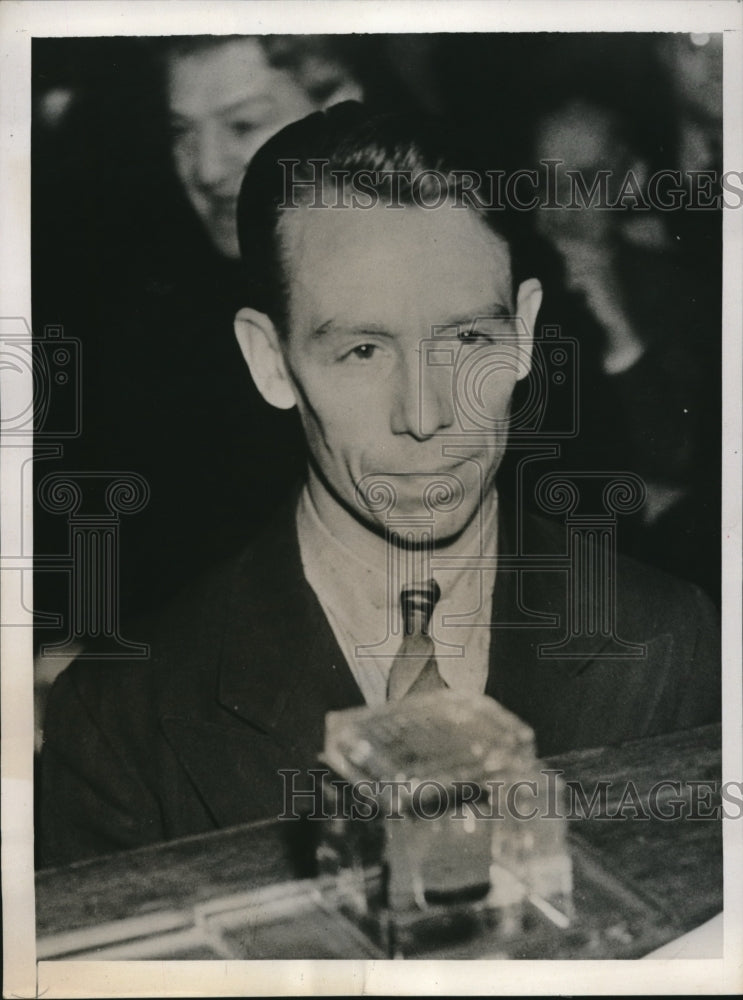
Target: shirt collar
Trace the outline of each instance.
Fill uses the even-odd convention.
[[[368,619],[370,611],[385,609],[399,602],[399,593],[391,593],[388,583],[389,576],[388,563],[390,548],[386,540],[362,525],[338,504],[332,508],[326,507],[322,518],[306,485],[300,495],[297,511],[297,528],[302,562],[307,580],[326,605],[331,606],[337,619],[358,635],[359,623]],[[497,533],[497,495],[494,490],[480,508],[477,515],[454,542],[435,550],[434,558],[438,561],[451,557],[495,555]],[[460,578],[472,571],[462,567],[459,571],[447,570],[442,576],[442,601],[448,604],[451,593],[461,585]],[[328,523],[327,510],[332,510],[332,523]],[[401,586],[409,581],[400,579]]]

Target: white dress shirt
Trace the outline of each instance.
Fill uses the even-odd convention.
[[[297,510],[298,539],[304,573],[328,619],[336,639],[368,705],[379,705],[386,701],[387,677],[402,640],[400,590],[413,583],[420,585],[419,559],[392,546],[362,525],[340,506],[334,505],[332,524],[324,523],[306,486],[300,497]],[[430,623],[430,633],[434,641],[439,672],[450,688],[482,693],[486,687],[491,639],[491,609],[496,570],[497,524],[497,498],[494,492],[479,514],[456,541],[433,551],[423,573],[434,577],[442,590]]]

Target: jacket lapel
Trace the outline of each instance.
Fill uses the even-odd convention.
[[[363,704],[363,698],[315,595],[304,578],[292,509],[290,518],[283,518],[256,545],[235,589],[220,666],[219,700],[224,707],[287,745],[297,745],[298,741],[315,745],[324,732],[324,714],[329,710]]]
[[[280,769],[304,769],[315,766],[324,741],[325,712],[365,703],[314,593],[304,578],[294,524],[294,505],[283,511],[240,562],[228,600],[222,644],[218,659],[217,706],[206,707],[202,717],[170,714],[161,721],[168,740],[218,825],[227,825],[281,812],[283,780],[277,773]],[[297,778],[297,785],[305,788],[305,780]],[[250,795],[239,794],[249,788]]]
[[[500,702],[540,733],[539,750],[543,753],[550,752],[552,747],[575,735],[575,703],[571,702],[570,689],[576,686],[577,679],[607,644],[608,638],[597,634],[581,658],[558,659],[540,656],[540,647],[558,642],[564,636],[567,608],[568,576],[566,568],[528,570],[528,552],[544,557],[567,555],[567,541],[565,531],[547,521],[528,516],[519,525],[518,514],[512,506],[502,502],[499,506],[498,539],[499,563],[493,597],[492,626],[488,679],[486,693]],[[507,557],[524,557],[520,570],[507,567]]]

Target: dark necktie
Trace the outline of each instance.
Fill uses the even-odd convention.
[[[434,643],[429,633],[429,626],[434,607],[440,597],[440,588],[434,579],[430,578],[422,588],[404,588],[401,593],[401,603],[404,632],[404,637],[392,665],[388,680],[387,691],[388,700],[393,701],[414,694],[422,694],[449,687],[439,673],[436,661]]]

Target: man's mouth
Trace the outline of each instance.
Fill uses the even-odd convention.
[[[389,477],[397,480],[407,478],[414,478],[419,479],[423,477],[428,477],[432,479],[449,476],[457,476],[462,472],[465,465],[470,460],[463,458],[457,460],[452,464],[445,467],[435,468],[412,469],[409,467],[399,471],[385,470],[374,473],[367,474],[364,478],[370,480],[374,477],[378,477],[380,480]]]

